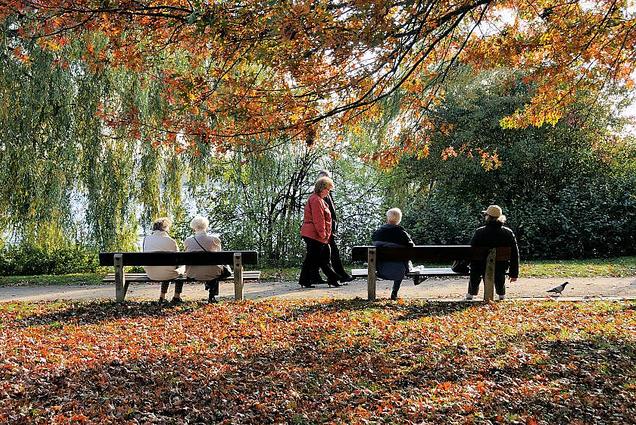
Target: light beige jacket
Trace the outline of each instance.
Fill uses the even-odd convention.
[[[185,252],[203,251],[212,252],[217,252],[222,250],[220,239],[218,237],[209,235],[204,232],[200,232],[188,238],[184,241]],[[222,266],[216,265],[204,266],[186,266],[186,274],[188,278],[203,281],[207,281],[212,280],[220,276],[222,272]]]
[[[171,238],[165,231],[154,230],[151,235],[144,238],[143,245],[143,252],[166,251],[174,252],[179,251],[176,241]],[[144,268],[149,278],[153,280],[160,281],[170,280],[178,277],[181,273],[182,269],[177,266],[145,266]]]

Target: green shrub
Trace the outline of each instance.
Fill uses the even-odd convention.
[[[96,272],[98,265],[98,258],[96,252],[86,246],[74,245],[47,250],[42,247],[30,244],[6,245],[0,252],[0,275],[28,275],[51,274],[62,274]]]

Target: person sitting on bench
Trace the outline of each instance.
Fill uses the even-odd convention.
[[[374,232],[372,237],[373,243],[376,247],[413,247],[414,243],[409,235],[399,224],[402,218],[402,211],[398,208],[391,208],[386,213],[387,219],[387,223],[383,225]],[[401,283],[410,267],[408,261],[382,261],[377,263],[377,276],[383,279],[393,280],[393,285],[391,295],[391,300],[397,300]]]
[[[161,217],[154,221],[151,235],[145,237],[143,241],[143,252],[164,251],[175,252],[179,251],[176,241],[169,236],[168,232],[173,221],[166,217]],[[146,273],[151,280],[161,282],[161,290],[159,303],[164,303],[170,282],[180,276],[183,272],[183,268],[179,266],[144,266]],[[174,296],[171,303],[180,303],[183,286],[183,282],[175,281]]]
[[[222,250],[221,241],[217,236],[207,234],[209,223],[208,219],[201,216],[195,216],[192,220],[190,224],[191,229],[196,233],[192,236],[188,237],[184,242],[185,252],[201,251],[210,252],[217,252]],[[217,297],[219,293],[219,280],[229,276],[229,267],[221,265],[216,265],[194,266],[190,265],[186,267],[186,275],[188,279],[205,282],[205,287],[209,292],[208,303],[214,303],[218,302]]]
[[[519,252],[516,238],[512,230],[504,225],[506,221],[506,216],[502,214],[502,209],[497,205],[490,205],[482,214],[484,215],[485,225],[476,230],[471,240],[471,246],[476,247],[486,247],[490,248],[501,247],[511,247],[511,256],[510,261],[497,261],[495,267],[494,285],[499,300],[504,300],[506,291],[505,284],[505,273],[509,267],[509,272],[510,282],[514,282],[518,279],[519,273]],[[465,299],[472,300],[478,293],[480,283],[485,274],[486,266],[486,260],[471,261],[470,266],[470,274],[468,290]]]

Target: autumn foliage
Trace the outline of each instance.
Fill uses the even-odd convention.
[[[345,424],[371,423],[630,423],[636,415],[636,373],[635,304],[631,302],[545,302],[489,304],[409,302],[389,303],[354,300],[293,302],[277,301],[226,303],[210,306],[192,302],[172,309],[146,303],[113,304],[108,302],[0,304],[0,423],[341,423]]]
[[[421,120],[422,111],[443,98],[443,82],[458,64],[470,65],[475,71],[500,68],[521,69],[537,91],[527,106],[505,119],[504,126],[519,127],[556,122],[581,90],[598,93],[614,85],[630,87],[636,47],[635,12],[627,0],[568,1],[564,0],[476,0],[411,2],[379,0],[333,1],[278,1],[260,0],[211,2],[177,0],[148,2],[79,0],[12,0],[0,2],[0,15],[14,34],[13,51],[17,59],[28,62],[27,40],[35,40],[43,47],[58,52],[79,39],[83,46],[82,60],[93,70],[121,67],[142,75],[148,84],[161,84],[170,111],[159,124],[138,121],[138,110],[123,110],[117,105],[104,105],[105,120],[130,126],[133,132],[142,127],[156,129],[158,143],[181,134],[189,141],[222,144],[228,139],[237,146],[254,136],[286,135],[312,141],[322,127],[356,122],[382,113],[382,101],[401,91],[401,116],[394,124],[397,133],[408,126],[410,137],[398,138],[400,145],[425,146],[426,122]]]

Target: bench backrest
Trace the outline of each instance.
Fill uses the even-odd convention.
[[[169,252],[158,251],[154,252],[123,252],[117,253],[113,252],[103,253],[99,254],[100,266],[114,266],[114,254],[122,254],[122,258],[123,266],[154,266],[177,265],[196,265],[233,264],[235,253],[241,253],[241,258],[242,264],[257,264],[258,259],[258,255],[256,251],[242,251],[196,252]]]
[[[485,260],[488,254],[490,248],[482,247],[472,247],[469,245],[418,245],[414,247],[397,248],[366,246],[356,246],[352,248],[352,261],[368,261],[368,248],[376,248],[377,261],[405,261],[409,260],[420,261],[451,262],[457,260]],[[502,261],[509,260],[511,255],[511,251],[510,247],[498,247],[496,261]]]

